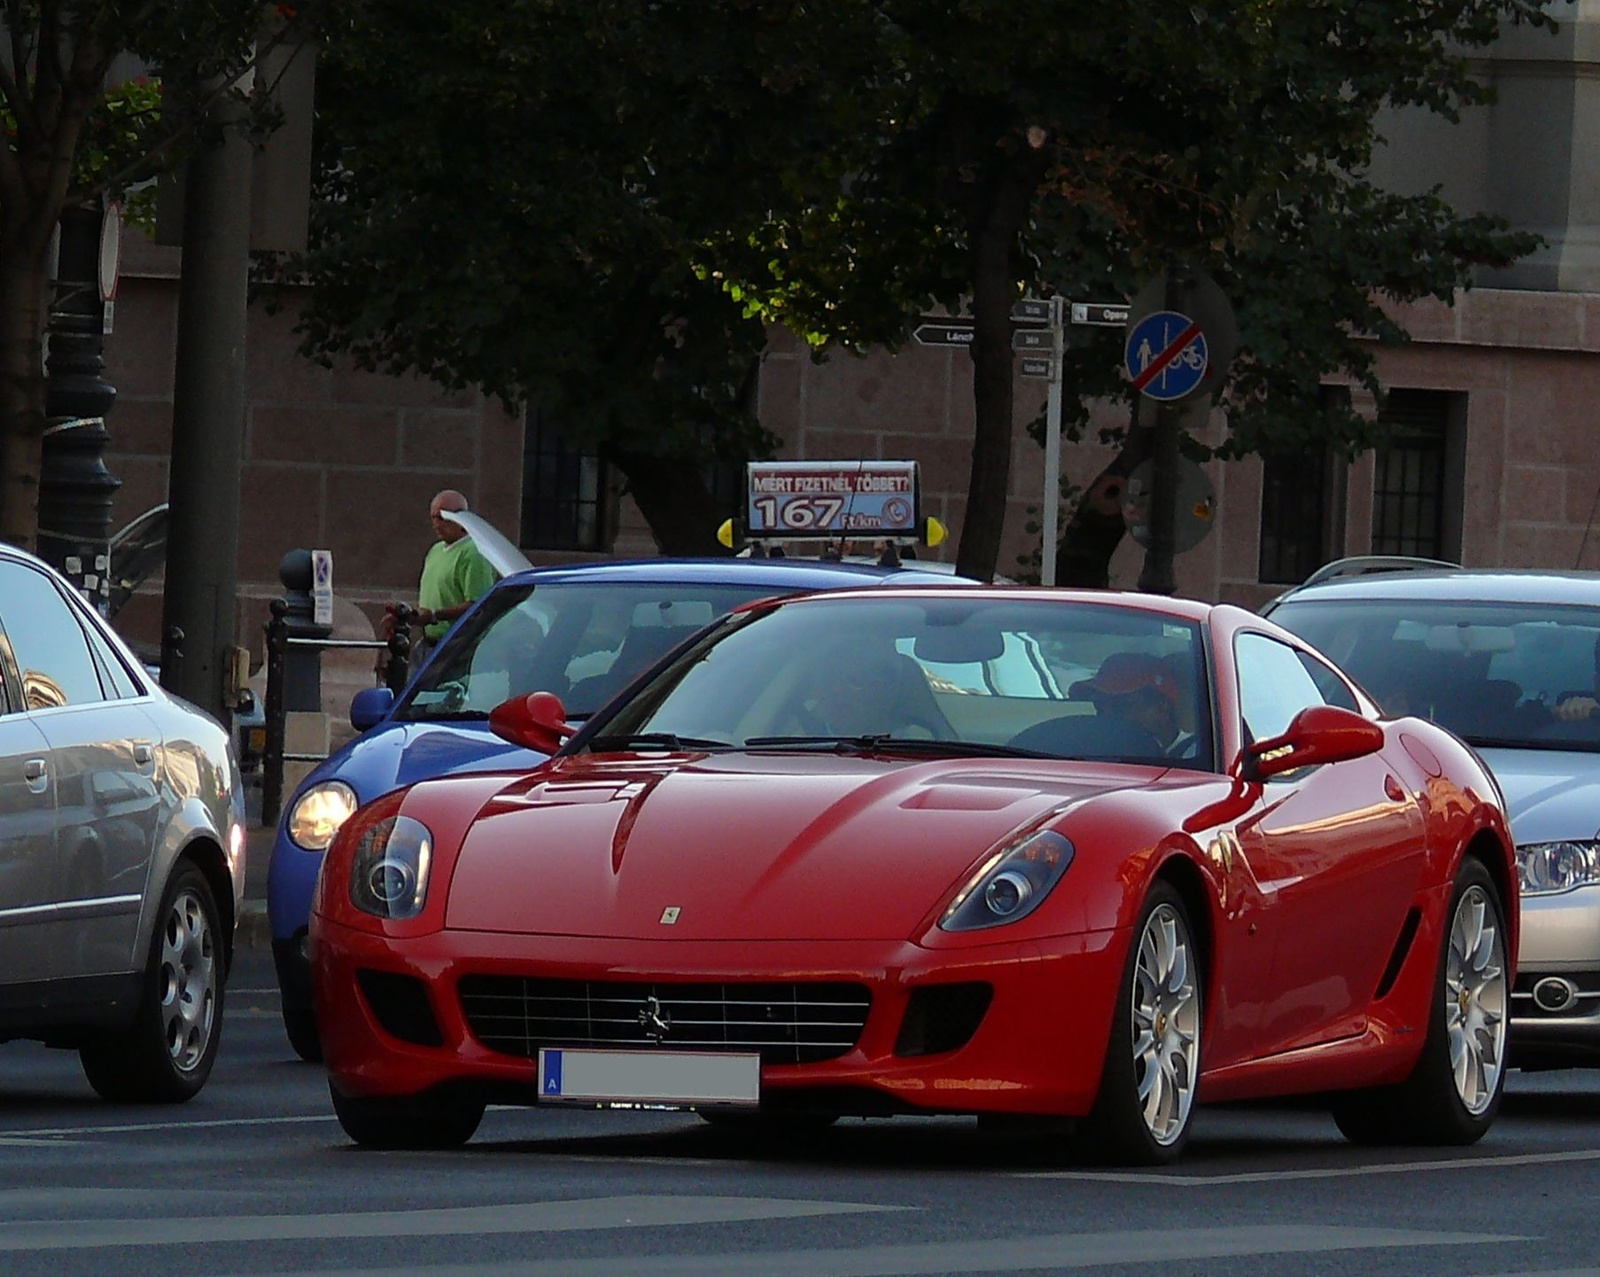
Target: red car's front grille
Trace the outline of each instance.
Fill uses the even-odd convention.
[[[842,982],[718,983],[611,982],[478,975],[462,977],[457,988],[464,1015],[474,1036],[492,1050],[532,1058],[541,1047],[590,1046],[759,1052],[764,1063],[805,1063],[837,1058],[852,1049],[862,1032],[870,1005],[870,991],[863,985]]]

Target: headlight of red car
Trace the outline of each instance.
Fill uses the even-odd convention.
[[[353,853],[349,881],[350,901],[358,910],[380,918],[401,919],[415,917],[425,905],[433,856],[433,835],[426,825],[405,815],[390,815],[364,828],[359,834]]]
[[[988,858],[957,894],[941,918],[938,926],[945,931],[969,931],[1007,924],[1021,919],[1036,909],[1070,866],[1076,852],[1071,842],[1060,834],[1045,829],[1026,836]]]

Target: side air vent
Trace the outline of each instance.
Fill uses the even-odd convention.
[[[361,968],[357,974],[359,986],[365,1000],[384,1031],[399,1040],[423,1046],[438,1046],[442,1044],[442,1036],[423,983],[415,977]]]
[[[1375,1000],[1381,1000],[1392,990],[1412,946],[1420,925],[1421,913],[1420,908],[1412,907],[1407,913],[1394,948],[1375,993]]]
[[[912,1057],[930,1055],[956,1050],[970,1041],[992,1002],[993,986],[976,982],[919,987],[912,991],[895,1047],[896,1057]]]

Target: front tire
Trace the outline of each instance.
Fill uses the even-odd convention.
[[[471,1139],[480,1124],[485,1110],[485,1102],[460,1095],[432,1093],[401,1097],[346,1097],[330,1084],[330,1095],[339,1124],[354,1142],[365,1147],[398,1150],[427,1150],[459,1147]]]
[[[322,1060],[319,1031],[311,1008],[284,1002],[281,1007],[282,1019],[287,1038],[295,1054],[304,1062],[316,1063]]]
[[[1477,1142],[1492,1124],[1504,1092],[1509,999],[1504,917],[1498,890],[1486,867],[1474,857],[1463,861],[1452,892],[1425,1046],[1411,1075],[1401,1085],[1341,1096],[1334,1106],[1334,1118],[1344,1136],[1359,1144],[1462,1146]]]
[[[108,1100],[173,1104],[193,1098],[209,1077],[220,1042],[224,994],[224,945],[218,910],[206,878],[197,866],[185,863],[173,875],[164,894],[146,966],[140,1002],[128,1029],[96,1036],[79,1050],[82,1067],[94,1091]]]
[[[1135,927],[1118,994],[1099,1093],[1079,1136],[1084,1148],[1097,1159],[1121,1165],[1163,1165],[1176,1159],[1187,1141],[1198,1084],[1203,1018],[1202,963],[1186,907],[1175,887],[1159,881],[1147,897]]]

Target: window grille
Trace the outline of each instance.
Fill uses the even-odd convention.
[[[526,418],[520,545],[525,548],[538,549],[596,551],[606,548],[608,468],[598,455],[569,445],[539,410],[529,408]]]
[[[1443,558],[1446,496],[1447,442],[1452,395],[1447,392],[1406,389],[1391,390],[1379,419],[1388,427],[1388,442],[1377,452],[1374,478],[1372,550],[1373,555],[1400,555]]]

